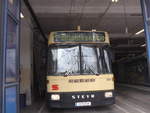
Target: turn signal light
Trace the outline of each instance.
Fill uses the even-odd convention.
[[[52,90],[59,90],[59,86],[55,84],[56,85],[52,85]]]
[[[111,92],[105,92],[105,98],[109,98],[113,97],[113,93]]]
[[[51,100],[57,101],[60,100],[60,95],[58,94],[52,94],[51,96]]]

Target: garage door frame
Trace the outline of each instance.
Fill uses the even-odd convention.
[[[1,13],[0,20],[1,24],[0,29],[0,54],[0,78],[0,96],[3,98],[0,98],[0,107],[1,113],[19,113],[19,78],[20,80],[19,73],[19,57],[20,59],[19,52],[20,44],[19,40],[20,36],[20,0],[0,0],[1,5],[0,3]]]
[[[141,1],[141,5],[143,17],[144,22],[145,36],[147,48],[147,57],[148,71],[148,75],[144,75],[149,77],[146,77],[149,79],[147,80],[150,85],[150,0],[139,0]]]

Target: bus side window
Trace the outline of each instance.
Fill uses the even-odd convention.
[[[111,61],[109,53],[109,50],[107,49],[105,49],[103,50],[104,54],[104,60],[106,68],[106,73],[111,73],[111,65],[110,61]]]

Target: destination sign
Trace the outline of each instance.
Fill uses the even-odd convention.
[[[54,41],[57,42],[104,42],[105,40],[105,33],[103,32],[56,32],[54,35]]]

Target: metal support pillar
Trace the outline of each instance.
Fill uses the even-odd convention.
[[[148,80],[147,81],[150,85],[150,0],[141,0],[142,13],[144,18],[145,33],[146,39],[147,51],[147,55],[148,69]]]
[[[0,113],[19,113],[19,47],[19,41],[20,17],[20,0],[0,0]]]
[[[3,85],[2,87],[2,81],[3,77],[2,74],[2,61],[3,63],[2,56],[2,5],[3,7],[2,3],[3,5],[2,0],[0,0],[0,113],[2,113],[2,96],[3,92],[2,94],[2,89]]]

